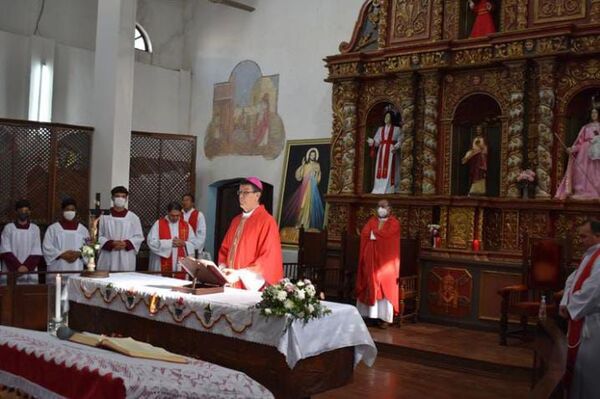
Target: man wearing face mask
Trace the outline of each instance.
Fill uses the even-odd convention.
[[[400,267],[400,223],[396,217],[391,214],[391,209],[387,200],[380,200],[376,211],[377,215],[370,218],[362,230],[361,237],[359,263],[356,285],[357,308],[363,317],[378,319],[380,328],[387,328],[388,324],[393,322],[394,314],[398,313],[399,306],[398,289],[398,282]]]
[[[154,223],[148,235],[147,240],[148,245],[151,251],[149,265],[149,271],[161,271],[164,276],[171,277],[173,272],[175,272],[175,277],[184,279],[185,275],[181,271],[178,258],[185,257],[189,255],[193,256],[194,252],[198,245],[198,240],[194,230],[188,222],[186,222],[182,216],[182,205],[177,202],[170,202],[167,207],[168,214]]]
[[[41,240],[39,227],[30,221],[31,206],[28,200],[18,200],[15,206],[17,217],[16,221],[5,226],[0,239],[0,256],[3,271],[22,272],[32,272],[38,267],[42,259]],[[31,284],[39,283],[37,274],[22,275],[17,279],[18,283]]]
[[[66,198],[62,202],[61,206],[62,210],[62,216],[60,220],[49,226],[45,234],[43,242],[43,251],[47,266],[49,271],[79,271],[83,270],[83,263],[80,250],[89,237],[89,233],[86,227],[81,224],[76,220],[77,210],[77,205],[74,199],[70,198]]]
[[[99,222],[98,237],[98,241],[101,248],[97,265],[99,270],[130,271],[135,271],[136,267],[136,256],[144,239],[141,223],[139,217],[126,208],[128,194],[128,190],[122,186],[117,186],[111,190],[111,194],[114,206],[110,210],[110,214],[101,216]]]

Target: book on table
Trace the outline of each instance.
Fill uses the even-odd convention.
[[[83,333],[74,333],[69,339],[70,341],[90,346],[110,349],[125,355],[132,357],[154,360],[158,360],[176,363],[188,363],[185,357],[171,353],[162,348],[153,346],[147,343],[137,341],[130,337],[124,338],[111,337],[85,332]]]
[[[203,285],[207,286],[224,287],[228,282],[226,277],[215,263],[209,260],[201,259],[196,259],[192,257],[187,257],[182,259],[180,264],[186,273],[195,281]]]

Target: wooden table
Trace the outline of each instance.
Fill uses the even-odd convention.
[[[116,333],[159,346],[176,353],[200,359],[243,372],[267,388],[278,398],[302,398],[346,385],[352,381],[354,362],[354,348],[348,347],[335,350],[316,356],[300,360],[293,369],[289,368],[283,355],[274,347],[191,329],[176,325],[70,301],[69,324],[74,330],[106,334]]]

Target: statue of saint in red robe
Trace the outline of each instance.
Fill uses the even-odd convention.
[[[233,219],[221,245],[218,257],[218,264],[238,271],[239,280],[232,287],[254,290],[259,290],[265,285],[277,284],[283,277],[283,260],[278,225],[262,204],[251,211],[242,213]]]
[[[371,217],[362,230],[358,272],[356,284],[357,308],[363,317],[378,318],[383,322],[380,326],[393,322],[393,317],[399,310],[398,282],[400,267],[400,223],[397,218],[389,214],[389,206],[378,206],[378,217]],[[382,211],[387,207],[387,212]]]
[[[470,35],[471,38],[486,36],[496,32],[492,14],[493,4],[488,0],[478,0],[474,1],[469,1],[469,7],[475,14],[475,20]]]

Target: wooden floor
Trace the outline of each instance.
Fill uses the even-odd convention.
[[[371,329],[372,335],[378,346],[379,353],[374,366],[370,368],[361,363],[356,369],[353,383],[345,387],[314,396],[317,399],[350,398],[469,398],[526,398],[529,390],[529,369],[532,364],[532,351],[525,345],[516,343],[507,347],[499,347],[497,334],[431,324],[420,323],[386,330]]]

